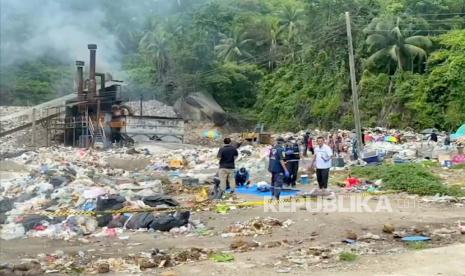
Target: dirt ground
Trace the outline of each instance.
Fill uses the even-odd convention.
[[[148,232],[126,232],[122,234],[129,239],[87,237],[86,241],[72,240],[68,241],[33,238],[0,242],[0,258],[3,263],[18,263],[21,259],[36,258],[39,253],[50,254],[60,249],[66,254],[74,255],[81,251],[95,259],[128,256],[142,252],[149,252],[154,249],[177,250],[195,247],[216,250],[230,250],[230,244],[235,240],[255,241],[263,245],[272,241],[281,242],[280,246],[269,248],[261,246],[248,252],[233,252],[235,260],[229,263],[216,263],[210,260],[199,261],[168,268],[145,270],[143,274],[148,274],[173,272],[172,275],[236,275],[244,272],[248,275],[274,275],[284,273],[295,275],[336,275],[465,275],[463,263],[465,255],[465,235],[457,235],[435,238],[426,246],[431,249],[415,250],[409,249],[405,244],[382,231],[384,224],[389,223],[397,229],[419,229],[424,232],[429,232],[435,229],[456,227],[458,221],[465,221],[465,208],[459,204],[443,203],[422,203],[404,195],[389,195],[382,199],[378,196],[370,199],[367,204],[373,208],[382,200],[388,200],[392,208],[392,212],[322,212],[305,210],[303,203],[296,206],[295,212],[266,212],[263,206],[231,210],[227,215],[209,211],[193,213],[192,219],[198,219],[207,225],[211,231],[211,236],[191,236],[187,235],[175,236],[166,233]],[[309,248],[319,246],[357,252],[358,258],[352,262],[345,262],[333,259],[315,265],[309,264],[289,266],[284,263],[280,264],[285,257],[300,249]],[[290,219],[295,223],[286,228],[275,227],[270,235],[261,235],[254,237],[221,237],[229,225],[239,221],[245,221],[251,218],[268,216],[283,220]],[[364,243],[363,251],[352,250],[353,246],[340,242],[348,236],[348,230],[360,237],[367,233],[377,235],[381,238]],[[113,275],[127,275],[124,273],[113,273]],[[349,203],[349,197],[345,197],[345,203]]]

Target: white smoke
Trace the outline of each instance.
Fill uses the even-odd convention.
[[[76,60],[84,60],[88,66],[89,53],[86,44],[97,44],[97,71],[119,71],[120,63],[119,54],[115,37],[108,32],[104,26],[105,15],[98,4],[82,5],[78,8],[71,8],[67,0],[0,0],[0,51],[1,65],[8,65],[37,58],[47,54],[54,55],[61,60],[72,64]]]

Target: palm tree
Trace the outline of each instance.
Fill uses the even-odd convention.
[[[168,70],[169,64],[169,48],[167,34],[159,28],[153,24],[150,29],[145,32],[140,41],[139,46],[142,51],[155,62],[157,69],[158,79],[162,80],[166,74]]]
[[[413,36],[405,38],[399,27],[399,18],[395,25],[392,22],[376,18],[363,30],[367,37],[366,42],[368,46],[368,52],[374,53],[365,61],[368,68],[384,68],[388,73],[392,73],[393,66],[392,61],[395,65],[395,71],[401,71],[408,70],[422,72],[427,55],[428,49],[433,45],[429,38],[422,36]],[[387,61],[384,65],[382,61]]]
[[[282,26],[281,27],[278,20],[272,20],[269,24],[269,59],[268,66],[271,71],[275,66],[276,61],[278,56],[279,45],[279,41],[284,30]]]
[[[231,61],[237,61],[241,58],[245,57],[248,58],[252,58],[252,55],[244,48],[247,44],[253,41],[252,39],[246,38],[247,34],[236,29],[232,34],[232,36],[230,37],[220,33],[220,43],[214,48],[217,53],[218,58],[226,62]]]
[[[283,28],[287,30],[287,39],[284,39],[284,45],[289,49],[290,55],[290,59],[294,61],[295,53],[298,42],[299,37],[298,36],[298,29],[300,22],[302,14],[302,10],[298,9],[295,7],[287,4],[281,12],[281,18],[280,23]]]
[[[433,45],[429,38],[422,36],[413,36],[405,38],[399,27],[400,20],[399,17],[394,25],[392,21],[376,18],[363,30],[367,37],[366,42],[368,46],[368,51],[373,53],[366,61],[365,65],[368,69],[377,68],[390,74],[407,70],[421,72],[424,70],[424,64],[426,60],[428,49]],[[390,101],[388,97],[384,103],[379,115],[378,125],[387,126],[387,117],[391,112],[395,105]],[[391,95],[394,83],[391,75],[389,82],[387,95]]]
[[[288,40],[292,40],[290,39],[296,34],[302,13],[302,10],[298,9],[295,7],[287,4],[281,12],[281,25],[288,30]]]

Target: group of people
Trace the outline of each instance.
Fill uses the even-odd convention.
[[[271,177],[272,195],[274,198],[279,200],[281,191],[286,183],[293,187],[295,186],[296,182],[300,157],[300,152],[298,143],[292,138],[286,142],[282,137],[276,139],[276,142],[270,151],[269,158],[269,167],[268,169],[272,176]],[[322,137],[318,137],[316,141],[316,146],[313,146],[313,142],[309,143],[312,139],[309,135],[309,133],[306,133],[303,140],[304,156],[307,155],[308,149],[312,154],[311,168],[316,168],[317,181],[320,189],[324,190],[327,189],[330,169],[333,153],[332,149],[325,143],[325,139]]]
[[[295,187],[297,180],[301,155],[300,145],[296,139],[292,137],[286,140],[279,136],[269,153],[269,165],[268,170],[271,174],[271,187],[272,195],[275,199],[279,199],[282,190],[284,186]],[[220,198],[228,187],[233,194],[237,186],[248,184],[250,176],[248,171],[244,168],[240,168],[239,170],[235,171],[235,161],[239,154],[236,146],[231,144],[231,138],[225,138],[223,147],[219,149],[217,156],[219,160],[219,170],[215,180],[217,191],[215,194]],[[333,155],[333,149],[325,143],[325,137],[318,137],[316,140],[316,145],[313,145],[313,140],[308,131],[303,138],[303,155],[307,157],[307,151],[312,152],[311,167],[316,169],[316,172],[319,189],[327,189],[328,184],[329,172]]]

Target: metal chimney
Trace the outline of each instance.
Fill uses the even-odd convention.
[[[77,92],[78,96],[83,94],[83,84],[84,80],[83,77],[83,73],[84,61],[76,61],[75,63],[77,68],[76,75],[76,82]]]
[[[89,94],[93,95],[97,95],[96,82],[95,76],[96,70],[96,53],[97,45],[95,44],[88,44],[88,48],[90,51],[90,55],[89,74]]]

